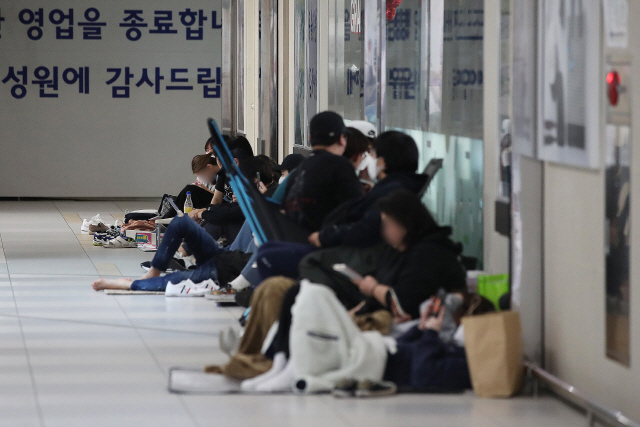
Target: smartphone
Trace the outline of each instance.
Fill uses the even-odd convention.
[[[342,274],[351,280],[356,281],[362,280],[363,278],[360,274],[355,271],[345,264],[341,263],[337,264],[332,265],[333,270]]]
[[[431,297],[431,306],[429,310],[429,317],[438,317],[442,308],[442,304],[447,294],[444,289],[440,289],[436,296]]]
[[[443,298],[441,294],[439,292],[438,296],[432,296],[431,299],[431,305],[429,309],[429,312],[428,317],[437,317],[439,314],[442,307]]]
[[[389,288],[389,292],[391,296],[392,302],[396,309],[397,314],[401,317],[405,317],[406,313],[401,306],[398,298],[396,293],[395,292],[392,288]]]
[[[256,174],[257,183],[255,183],[259,186],[258,187],[260,186],[261,178],[260,174],[258,171]]]

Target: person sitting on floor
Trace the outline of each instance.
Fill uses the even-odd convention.
[[[290,174],[282,206],[286,215],[302,226],[308,228],[310,233],[319,229],[326,215],[339,205],[350,199],[358,197],[363,194],[359,181],[355,174],[352,164],[343,156],[347,142],[345,135],[346,129],[342,117],[335,112],[325,111],[314,116],[311,120],[309,128],[310,140],[313,151],[309,157],[296,168],[294,172]]]
[[[210,234],[188,216],[175,217],[171,222],[146,274],[136,281],[128,279],[98,280],[93,283],[93,288],[97,290],[110,289],[164,291],[169,283],[175,284],[189,279],[196,284],[201,283],[210,279],[217,282],[222,274],[227,275],[231,265],[236,258],[232,252],[247,252],[254,245],[248,226],[246,229],[249,234],[233,244],[225,250],[220,247]],[[243,173],[248,176],[255,176],[260,172],[261,182],[257,184],[261,192],[268,193],[274,187],[273,176],[268,163],[264,158],[249,158],[246,163],[240,163],[240,167]],[[196,269],[177,272],[160,277],[163,272],[167,269],[176,251],[184,242],[196,259]],[[236,276],[232,275],[229,279]]]
[[[286,242],[266,242],[250,260],[248,264],[243,270],[242,275],[237,277],[231,284],[237,290],[238,286],[245,287],[251,285],[255,286],[267,277],[260,274],[257,269],[252,267],[260,256],[265,259],[270,257],[278,258],[282,255],[286,256],[290,262],[286,263],[288,270],[280,272],[273,270],[271,276],[280,275],[284,275],[288,277],[297,278],[297,263],[310,251],[315,250],[312,246]],[[349,160],[353,167],[354,172],[369,147],[369,141],[361,132],[354,128],[347,127],[345,132],[346,140],[346,145],[343,157]],[[296,158],[287,163],[288,156],[282,164],[289,163],[285,166],[295,168],[294,161],[300,160]],[[285,193],[278,187],[272,199],[281,200],[281,196],[277,193]],[[299,250],[298,254],[292,255],[291,249]],[[280,186],[286,186],[288,181],[284,181]],[[348,204],[352,201],[348,201],[343,204]],[[282,265],[277,262],[276,265]]]
[[[325,263],[330,268],[335,263],[344,262],[345,256],[349,259],[366,259],[368,263],[352,267],[362,274],[370,274],[357,281],[341,280],[338,273],[312,279],[317,283],[321,283],[331,289],[344,307],[351,310],[352,314],[360,315],[382,310],[390,311],[399,322],[420,318],[420,304],[443,289],[447,292],[463,291],[466,287],[466,273],[458,257],[462,248],[449,240],[450,228],[438,226],[427,210],[414,193],[408,190],[397,190],[380,201],[384,243],[371,248],[342,248],[331,253],[336,257]],[[247,343],[264,342],[266,332],[273,324],[275,314],[262,306],[268,301],[270,308],[281,307],[277,337],[289,337],[288,325],[291,317],[291,307],[300,288],[291,279],[270,277],[258,286],[251,300],[252,314],[249,318],[241,343],[241,348],[247,347]],[[395,306],[391,290],[394,292],[400,307]],[[237,364],[239,359],[233,359],[230,366]],[[252,354],[239,355],[240,360]],[[281,258],[280,262],[287,263],[287,258]],[[283,288],[282,283],[286,283],[287,287]],[[275,301],[281,301],[280,307]],[[327,261],[321,256],[320,261]]]
[[[192,160],[192,172],[197,177],[196,182],[185,187],[174,200],[177,206],[181,208],[185,203],[188,191],[190,193],[194,209],[198,209],[205,208],[210,205],[213,197],[217,175],[220,170],[215,158],[208,154],[201,154],[195,156]]]
[[[354,280],[359,292],[353,301],[357,306],[361,306],[357,313],[362,314],[384,309],[390,310],[396,317],[400,317],[400,311],[393,303],[392,291],[395,293],[404,313],[411,319],[419,318],[419,304],[437,293],[440,288],[448,292],[455,292],[466,288],[466,272],[460,258],[462,246],[451,241],[449,237],[452,232],[451,227],[440,227],[413,191],[402,189],[393,192],[378,202],[382,223],[382,232],[386,245],[382,246],[374,271],[359,280]]]
[[[217,240],[223,237],[230,243],[234,240],[238,233],[244,222],[244,216],[235,198],[228,178],[222,169],[218,174],[215,190],[211,204],[204,208],[196,209],[192,210],[188,215],[199,223],[203,221],[205,222],[204,228]],[[229,147],[237,166],[246,160],[254,158],[252,152],[247,151],[246,145],[248,144],[245,137],[239,137],[231,141]]]
[[[439,305],[428,301],[421,313],[419,323],[397,339],[384,339],[378,331],[360,331],[334,294],[325,286],[303,280],[295,298],[295,304],[282,305],[281,310],[290,310],[288,334],[282,342],[276,336],[269,351],[276,351],[270,370],[262,375],[242,382],[242,390],[252,392],[268,392],[295,391],[303,393],[333,391],[342,396],[351,396],[365,381],[377,383],[378,394],[390,394],[397,390],[419,392],[457,392],[472,387],[464,347],[464,336],[460,322],[463,315],[474,315],[495,311],[493,304],[480,296],[463,293],[448,294],[446,300],[451,303]],[[454,333],[454,338],[446,339],[442,337],[443,324],[447,318]],[[360,387],[361,392],[373,391]]]
[[[188,216],[184,215],[175,217],[171,222],[152,260],[150,270],[139,279],[133,281],[129,278],[111,279],[98,279],[92,283],[93,289],[97,291],[107,289],[153,291],[165,291],[176,296],[193,296],[195,291],[201,292],[210,291],[211,287],[206,288],[201,291],[195,288],[195,284],[200,284],[209,280],[218,281],[217,268],[218,255],[224,251],[213,238],[213,237]],[[162,273],[166,271],[174,255],[184,240],[196,259],[196,268],[184,271],[180,271],[162,276]],[[190,279],[194,286],[184,286],[184,289],[176,289],[178,284]],[[169,282],[175,286],[168,287]]]
[[[332,211],[326,218],[321,229],[309,236],[309,245],[294,243],[277,243],[264,245],[256,259],[260,260],[257,265],[260,270],[257,276],[262,279],[272,276],[282,275],[296,279],[299,275],[298,265],[304,257],[320,248],[329,248],[343,245],[353,247],[370,247],[382,241],[381,228],[381,217],[377,202],[383,197],[399,189],[405,189],[417,194],[426,182],[427,176],[414,173],[418,166],[419,155],[417,145],[409,135],[394,130],[382,134],[374,143],[374,149],[379,169],[377,177],[379,181],[370,192],[363,196],[344,203]],[[285,258],[288,262],[284,263],[277,261]],[[350,138],[347,147],[352,143]]]
[[[461,320],[463,316],[477,315],[496,311],[493,303],[480,295],[464,293],[453,293],[446,296],[439,311],[434,311],[434,305],[429,302],[423,306],[419,322],[396,339],[395,351],[389,353],[385,369],[384,380],[394,382],[400,391],[435,392],[459,392],[472,387],[464,347],[464,335]]]

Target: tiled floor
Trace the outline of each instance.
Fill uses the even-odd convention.
[[[238,327],[239,309],[221,308],[203,299],[166,299],[162,296],[108,296],[90,289],[89,284],[102,274],[141,275],[139,264],[152,256],[133,249],[109,250],[93,246],[79,231],[81,219],[100,213],[105,220],[122,217],[126,210],[155,207],[155,202],[61,202],[0,202],[0,426],[160,427],[213,426],[448,426],[585,426],[585,418],[552,397],[493,400],[475,398],[472,393],[461,395],[403,395],[377,400],[336,400],[329,396],[211,396],[171,395],[166,390],[168,369],[175,365],[198,367],[227,360],[217,347],[217,332],[223,327]]]

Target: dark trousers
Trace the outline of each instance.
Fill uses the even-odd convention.
[[[175,199],[174,201],[177,207],[182,210],[184,208],[184,204],[186,200],[186,192],[191,192],[191,197],[194,209],[200,209],[205,208],[210,205],[214,194],[198,186],[190,184],[184,187],[183,189]],[[168,217],[175,216],[175,212]]]
[[[316,251],[318,249],[311,245],[287,242],[266,242],[258,249],[257,256],[257,263],[261,281],[274,276],[285,276],[293,279],[297,279],[299,275],[298,265],[303,258],[309,254]]]

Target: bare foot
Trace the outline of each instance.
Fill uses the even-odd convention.
[[[132,282],[132,280],[128,278],[112,279],[105,279],[101,278],[93,282],[91,286],[94,290],[98,291],[106,289],[129,290]]]
[[[151,267],[149,271],[142,276],[139,280],[143,280],[152,278],[157,277],[159,277],[162,273],[161,271],[156,269],[153,267]]]

